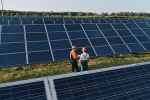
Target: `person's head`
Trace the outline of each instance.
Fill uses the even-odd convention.
[[[77,48],[78,47],[74,46],[72,48],[75,52]]]
[[[86,48],[84,46],[82,49],[83,52],[86,52]]]

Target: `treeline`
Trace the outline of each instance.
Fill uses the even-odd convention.
[[[150,17],[150,13],[140,12],[142,13],[130,12],[123,12],[115,13],[113,12],[109,14],[108,12],[104,12],[100,14],[89,12],[85,13],[87,12],[52,12],[54,11],[48,12],[41,12],[25,11],[18,11],[8,10],[4,10],[3,13],[4,16],[31,16],[38,17],[36,16],[51,17],[100,17],[104,18],[111,17],[115,18],[119,17],[128,18],[146,18]],[[2,15],[2,11],[0,9],[0,15]]]

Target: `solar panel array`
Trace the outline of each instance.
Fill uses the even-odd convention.
[[[150,98],[150,63],[143,63],[145,64],[130,65],[114,67],[115,68],[109,68],[92,71],[80,73],[77,73],[62,75],[51,77],[49,78],[50,86],[52,92],[53,100],[149,100]]]
[[[0,84],[0,99],[3,100],[51,100],[51,96],[50,95],[48,83],[46,78],[42,78],[40,79],[36,79],[23,81],[15,82],[10,83]]]
[[[9,66],[29,64],[47,62],[53,61],[64,60],[69,59],[69,54],[71,50],[71,47],[74,45],[78,47],[77,52],[77,54],[82,54],[81,49],[82,47],[86,47],[88,52],[92,57],[99,56],[118,54],[135,52],[144,51],[150,50],[150,24],[146,23],[112,23],[105,23],[101,24],[72,24],[64,25],[66,24],[52,25],[45,25],[47,24],[39,25],[1,25],[0,28],[0,67]]]
[[[150,23],[150,19],[129,19],[125,18],[127,19],[117,18],[58,18],[42,17],[26,17],[24,18],[20,17],[16,17],[12,18],[14,17],[10,18],[12,17],[8,18],[10,17],[2,18],[0,16],[0,25],[30,25],[45,24],[89,24],[98,23],[96,24],[101,23]]]

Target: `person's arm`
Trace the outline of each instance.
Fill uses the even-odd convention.
[[[76,53],[72,56],[74,56],[74,59],[78,59],[80,57],[77,57]]]
[[[87,59],[89,63],[90,60],[89,55],[89,53]]]
[[[90,59],[88,56],[88,61],[89,63]]]

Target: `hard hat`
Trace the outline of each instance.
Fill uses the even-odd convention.
[[[83,49],[82,47],[82,51],[86,51],[86,50],[85,46]]]
[[[73,46],[72,49],[77,49],[77,47],[75,46]]]

